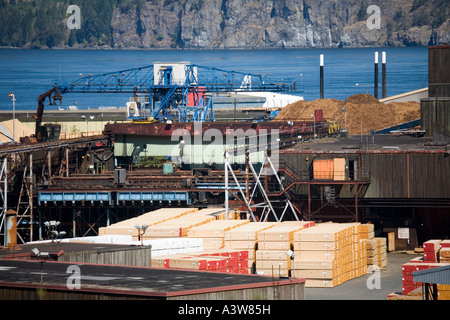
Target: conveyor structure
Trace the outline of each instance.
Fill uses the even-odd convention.
[[[296,90],[296,84],[270,79],[260,74],[253,74],[195,65],[188,62],[155,62],[153,65],[102,74],[84,76],[69,84],[55,83],[54,86],[59,94],[74,93],[124,93],[133,94],[133,98],[127,104],[129,119],[138,120],[177,121],[181,122],[200,121],[214,121],[213,93],[222,92],[291,92]]]

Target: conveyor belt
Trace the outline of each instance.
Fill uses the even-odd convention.
[[[36,150],[57,148],[61,147],[65,147],[73,145],[89,143],[96,142],[107,141],[108,137],[103,135],[94,136],[79,138],[69,139],[53,141],[38,143],[25,144],[2,146],[0,148],[0,156],[2,155],[33,151]]]

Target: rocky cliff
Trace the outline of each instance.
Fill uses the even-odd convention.
[[[449,43],[450,25],[448,0],[170,0],[76,0],[81,9],[81,30],[68,30],[65,23],[69,16],[65,11],[72,1],[66,0],[51,1],[41,0],[5,0],[0,3],[0,46],[34,47],[117,48],[280,48],[426,45]],[[379,14],[375,11],[366,12],[369,5],[379,9]],[[372,25],[379,21],[379,27],[369,27],[368,22]]]
[[[376,22],[375,12],[367,12],[369,1],[342,0],[155,0],[143,2],[141,6],[124,10],[115,8],[112,17],[112,45],[117,48],[217,48],[330,47],[383,46],[424,45],[449,43],[450,20],[448,16],[448,2],[427,0],[369,0],[371,5],[380,7],[379,28],[368,27],[367,20],[371,23]]]

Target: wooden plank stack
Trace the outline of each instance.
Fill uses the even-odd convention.
[[[226,260],[226,265],[224,269],[220,269],[219,265],[216,271],[230,273],[249,274],[250,272],[248,265],[249,255],[249,250],[215,249],[210,250],[205,250],[201,252],[195,252],[191,254],[201,257],[213,257],[217,259],[222,259]]]
[[[285,277],[290,276],[291,264],[291,260],[287,253],[288,251],[293,249],[294,233],[298,231],[312,226],[316,223],[309,221],[288,221],[278,223],[268,229],[257,232],[258,242],[258,248],[256,252],[256,273],[276,277]]]
[[[418,259],[414,259],[409,262],[402,265],[402,295],[408,295],[408,293],[412,291],[421,286],[421,284],[413,281],[412,271],[413,272],[421,270],[428,269],[428,265],[424,264],[422,260]]]
[[[426,262],[421,258],[415,258],[406,263],[402,265],[402,295],[406,295],[413,290],[422,286],[422,283],[418,282],[414,282],[413,279],[412,273],[416,271],[425,270],[433,268],[440,267],[444,266],[449,264],[438,263]]]
[[[294,265],[294,276],[298,278],[306,278],[305,287],[334,287],[348,280],[361,276],[367,272],[367,255],[366,242],[361,240],[360,227],[360,223],[350,223],[346,224],[332,223],[322,223],[310,228],[298,231],[294,235],[294,252],[295,256]]]
[[[383,237],[374,237],[374,238],[366,240],[367,246],[367,262],[369,270],[376,268],[385,268],[387,265],[387,239]]]
[[[392,293],[388,295],[388,300],[405,300],[409,301],[414,300],[422,300],[422,289],[420,288],[416,288],[416,289],[411,291],[404,295],[402,294],[396,293]]]
[[[248,223],[225,232],[224,244],[225,249],[244,250],[248,250],[248,269],[251,273],[255,273],[256,269],[256,253],[258,242],[258,232],[265,230],[274,226],[278,223],[276,222],[259,222],[255,223]]]
[[[415,258],[402,265],[402,294],[407,295],[414,290],[421,287],[422,283],[413,281],[412,272],[446,266],[450,265],[450,240],[431,239],[423,243],[423,256]],[[450,286],[438,284],[437,288],[438,290],[438,300],[450,300]]]
[[[439,262],[444,263],[450,263],[450,240],[444,240],[440,242],[439,258]]]
[[[234,250],[219,249],[215,250],[206,250],[195,252],[174,254],[152,258],[152,267],[159,268],[165,268],[189,270],[193,270],[217,272],[231,273],[248,274],[248,252],[245,250]]]
[[[99,228],[99,235],[132,235],[134,240],[136,240],[138,236],[138,232],[135,226],[138,225],[143,225],[154,226],[161,223],[193,213],[198,212],[198,208],[164,208],[149,212],[148,212],[136,217],[118,222],[111,225],[107,227],[103,227]]]
[[[367,263],[369,267],[369,270],[373,268],[374,267],[378,267],[378,263],[379,257],[378,259],[377,241],[374,239],[368,239],[367,241],[366,239],[367,249]]]
[[[360,238],[370,240],[374,238],[374,225],[369,223],[367,224],[361,224],[359,228]]]
[[[439,284],[437,285],[438,295],[438,300],[450,300],[450,285],[445,285]]]
[[[377,247],[378,261],[377,260],[378,267],[383,268],[385,268],[387,265],[387,239],[384,237],[376,237],[374,238],[377,243]]]
[[[377,268],[385,268],[387,265],[387,257],[388,245],[387,238],[383,237],[375,237],[374,232],[374,225],[370,223],[366,224],[361,224],[360,229],[360,235],[361,239],[366,240],[367,252],[367,260],[368,270],[370,271]]]
[[[424,257],[424,262],[436,263],[438,260],[439,255],[438,254],[440,247],[441,240],[436,239],[432,239],[427,241],[423,243]]]
[[[439,262],[444,263],[450,263],[450,248],[446,247],[442,248],[441,248],[439,252]]]
[[[186,235],[191,238],[203,238],[203,247],[206,249],[220,249],[224,247],[225,232],[240,226],[250,223],[250,220],[216,220],[208,223],[196,226],[189,229]]]
[[[193,212],[171,219],[170,219],[148,227],[146,231],[142,237],[144,239],[167,238],[180,237],[187,237],[188,232],[191,228],[215,221],[216,221],[216,214],[217,210],[211,209],[204,209],[197,211]]]

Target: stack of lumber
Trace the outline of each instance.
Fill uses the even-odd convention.
[[[309,221],[288,221],[284,222],[281,222],[265,230],[260,231],[257,233],[258,241],[258,248],[256,252],[256,273],[276,277],[288,277],[291,273],[291,259],[287,252],[293,249],[294,235],[295,232],[312,226],[316,223]]]
[[[216,220],[205,224],[199,225],[195,227],[189,229],[187,233],[187,237],[196,238],[203,238],[203,247],[206,249],[219,249],[224,247],[225,232],[240,226],[250,223],[250,220]]]
[[[450,300],[450,285],[448,285],[438,284],[437,286],[438,296],[438,300]]]
[[[369,223],[367,224],[361,224],[359,228],[360,238],[370,240],[374,238],[374,225]]]
[[[388,295],[388,300],[422,300],[422,288],[417,288],[411,291],[406,294],[392,293]]]
[[[361,235],[359,231],[360,223],[322,223],[310,228],[298,231],[294,235],[294,251],[295,255],[294,266],[294,276],[298,278],[306,278],[305,287],[334,287],[346,281],[360,276],[367,273],[366,241],[361,239]]]
[[[387,239],[383,237],[376,237],[366,241],[367,245],[367,262],[369,270],[380,268],[385,268],[387,265]]]
[[[378,267],[381,268],[385,268],[387,265],[387,238],[383,237],[375,237],[374,239],[376,240],[377,244],[378,263]]]
[[[186,214],[176,218],[170,219],[148,227],[146,231],[142,237],[144,239],[167,238],[182,237],[186,237],[190,229],[216,220],[215,211],[211,209],[203,209],[198,211]]]
[[[144,246],[151,245],[151,256],[154,257],[166,255],[175,254],[186,252],[203,251],[203,243],[202,239],[180,238],[163,238],[161,239],[152,239],[143,241]],[[135,243],[135,245],[139,245],[139,243]]]
[[[250,273],[254,273],[256,266],[256,253],[258,242],[258,232],[265,230],[274,226],[278,223],[276,222],[257,222],[253,223],[249,223],[235,228],[225,232],[224,245],[225,249],[244,250],[248,250],[248,270],[250,270]]]
[[[166,221],[173,219],[178,218],[185,215],[193,213],[198,212],[198,208],[163,208],[154,211],[148,212],[136,217],[118,222],[106,227],[99,228],[99,235],[132,235],[134,240],[136,240],[138,236],[138,232],[135,226],[138,225],[144,225],[153,226]]]
[[[450,240],[444,240],[440,242],[439,258],[439,262],[444,263],[450,263]]]
[[[422,282],[414,282],[412,272],[446,266],[450,265],[450,240],[431,239],[423,243],[423,256],[415,258],[402,265],[402,295],[407,296],[412,292],[422,287]],[[437,284],[438,300],[450,300],[450,286],[448,285]]]
[[[226,264],[225,268],[221,269],[218,267],[217,271],[221,272],[236,273],[245,274],[249,274],[248,262],[249,256],[249,251],[245,250],[219,249],[211,249],[209,250],[205,250],[198,252],[191,253],[191,255],[202,257],[213,257],[213,258],[226,260]]]
[[[245,250],[232,250],[220,249],[214,250],[204,250],[196,252],[188,252],[163,256],[152,258],[152,267],[191,270],[219,272],[248,274],[248,252]]]
[[[374,225],[370,223],[366,224],[361,224],[360,229],[360,238],[366,240],[367,254],[367,263],[369,271],[376,268],[385,268],[387,265],[387,238],[383,237],[375,237],[374,232]]]
[[[377,241],[374,239],[369,239],[371,240],[366,240],[367,254],[367,263],[369,270],[373,269],[377,267],[378,267],[378,258]]]
[[[217,215],[217,220],[228,220],[226,219],[235,220],[240,220],[241,218],[241,212],[238,210],[229,210],[229,213],[227,218],[226,212],[223,208],[222,210],[224,211]]]
[[[423,243],[424,257],[424,262],[436,263],[438,260],[439,255],[438,255],[440,247],[441,240],[436,239],[432,239],[427,241]]]
[[[414,282],[413,279],[412,273],[416,271],[425,270],[433,268],[440,267],[444,266],[449,264],[425,262],[423,258],[419,257],[411,260],[409,262],[402,265],[402,294],[406,295],[413,290],[422,286],[422,283],[418,282]]]
[[[152,267],[166,268],[177,269],[192,270],[205,271],[217,271],[219,267],[221,269],[225,269],[226,263],[225,259],[214,257],[205,257],[186,255],[171,255],[169,256],[163,256],[152,259]]]

